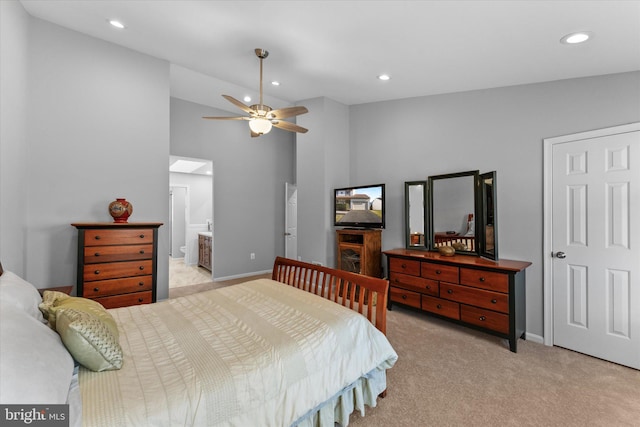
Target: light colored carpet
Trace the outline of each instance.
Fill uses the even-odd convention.
[[[394,426],[640,426],[640,371],[614,364],[557,347],[550,347],[523,340],[518,340],[518,353],[509,352],[506,340],[426,316],[410,309],[394,306],[393,311],[388,312],[387,336],[400,357],[388,374],[388,397],[378,400],[377,408],[367,408],[365,418],[352,413],[350,425],[371,427]]]
[[[426,316],[419,312],[396,305],[388,314],[387,336],[399,356],[396,365],[388,371],[388,391],[386,399],[378,399],[378,406],[374,408],[367,407],[364,419],[358,412],[351,415],[349,425],[357,427],[480,426],[640,426],[640,371],[635,370],[560,348],[519,340],[517,353],[510,352],[506,340]],[[247,281],[254,277],[225,282],[219,282],[169,290],[171,297],[176,297],[176,290],[186,294]]]

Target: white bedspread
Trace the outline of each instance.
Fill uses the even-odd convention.
[[[120,327],[120,342],[124,352],[124,365],[121,370],[96,373],[81,368],[79,379],[83,404],[83,426],[289,426],[312,409],[334,396],[343,388],[374,369],[388,369],[395,363],[397,356],[385,336],[372,326],[364,316],[317,296],[268,279],[261,279],[242,284],[157,303],[109,310]]]

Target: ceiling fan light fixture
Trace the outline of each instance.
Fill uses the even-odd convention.
[[[272,128],[272,122],[264,118],[254,118],[249,121],[249,126],[252,132],[260,135],[267,134]]]

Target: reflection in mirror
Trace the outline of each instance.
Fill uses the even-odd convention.
[[[429,191],[431,206],[431,231],[433,235],[431,240],[430,249],[434,250],[442,246],[453,246],[457,252],[469,253],[470,252],[477,253],[477,239],[475,223],[476,217],[478,171],[465,172],[429,177]]]
[[[426,181],[414,181],[410,182],[405,182],[405,201],[406,247],[413,248],[425,247],[425,213],[426,191]]]
[[[480,250],[480,255],[489,259],[498,260],[497,236],[496,193],[496,171],[480,174],[482,205],[482,222],[479,226],[483,239],[483,244]]]

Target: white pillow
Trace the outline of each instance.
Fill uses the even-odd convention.
[[[4,301],[0,301],[0,389],[0,404],[63,404],[67,402],[74,366],[73,359],[63,344],[58,334],[46,325],[25,312]]]
[[[0,278],[0,302],[24,311],[41,322],[44,321],[42,313],[39,309],[39,305],[42,301],[40,294],[35,286],[9,271],[4,271]]]

